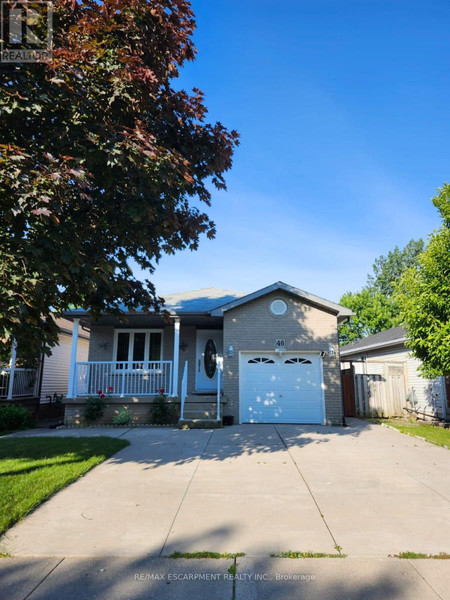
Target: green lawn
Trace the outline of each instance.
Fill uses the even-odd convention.
[[[105,437],[80,438],[46,437],[31,437],[29,438],[16,438],[0,439],[0,533],[4,532],[15,523],[24,517],[53,494],[75,480],[100,463],[129,444],[127,440]]]
[[[392,419],[387,420],[380,420],[377,422],[388,424],[403,433],[424,438],[431,443],[441,446],[450,448],[450,429],[445,429],[445,428],[428,424],[419,423],[419,424],[400,423]]]

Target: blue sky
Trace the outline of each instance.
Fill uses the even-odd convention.
[[[430,199],[442,182],[449,179],[450,3],[437,1],[317,0],[193,0],[198,28],[195,37],[199,58],[184,69],[177,85],[186,89],[196,86],[205,91],[210,120],[218,120],[241,133],[241,145],[236,151],[233,168],[227,175],[228,192],[214,192],[210,214],[217,226],[217,237],[212,242],[203,237],[198,252],[187,251],[161,259],[153,278],[159,293],[213,286],[249,292],[279,280],[337,302],[343,291],[361,288],[375,258],[410,239],[425,236],[440,224]]]

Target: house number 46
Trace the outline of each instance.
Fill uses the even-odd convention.
[[[277,339],[276,342],[276,348],[285,348],[285,339]]]

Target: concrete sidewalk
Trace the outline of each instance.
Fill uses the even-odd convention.
[[[127,438],[131,444],[56,495],[11,529],[0,541],[0,550],[19,556],[100,557],[111,556],[122,558],[163,557],[175,551],[245,552],[247,556],[262,558],[289,550],[335,553],[337,545],[349,556],[385,557],[407,551],[430,554],[450,551],[450,451],[384,427],[353,420],[349,428],[291,425],[241,425],[213,431],[160,428],[117,429],[111,428],[61,430],[46,432],[32,431],[14,435],[88,436],[107,435]]]
[[[236,574],[228,570],[235,564],[233,559],[212,560],[105,558],[0,558],[0,600],[130,600],[162,600],[206,598],[210,600],[292,600],[298,598],[305,600],[444,600],[450,599],[450,560],[352,559],[249,559],[244,557],[236,559]]]

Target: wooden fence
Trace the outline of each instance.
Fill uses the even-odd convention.
[[[373,416],[387,417],[392,416],[403,416],[407,397],[406,381],[403,363],[378,363],[377,369],[372,363],[372,369],[377,372],[358,374],[353,374],[354,386],[354,400],[357,416],[362,416],[366,417]],[[346,395],[349,396],[349,385],[343,386],[344,396],[344,405],[347,406],[348,402]],[[347,413],[346,416],[353,416]]]

